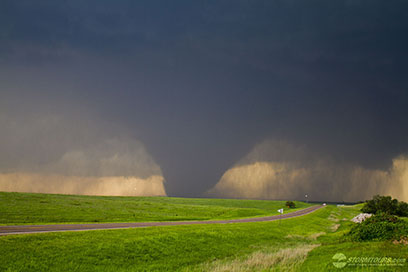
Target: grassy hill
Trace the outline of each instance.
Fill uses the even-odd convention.
[[[156,197],[112,197],[90,196],[43,194],[21,193],[10,193],[0,192],[0,225],[29,224],[104,222],[137,222],[160,221],[203,220],[231,219],[271,215],[278,214],[277,210],[285,207],[285,201],[242,200],[226,199],[203,199]],[[310,206],[310,203],[296,202],[296,209],[289,209],[292,211]]]
[[[353,223],[348,220],[359,213],[360,205],[338,207],[334,205],[329,205],[308,215],[279,221],[230,224],[169,226],[129,229],[33,234],[9,236],[0,236],[0,271],[185,271],[407,271],[408,267],[406,263],[401,266],[345,267],[340,269],[335,267],[333,257],[337,252],[349,257],[407,258],[408,254],[408,246],[401,244],[395,244],[390,241],[384,242],[348,242],[343,240],[343,234],[348,231]],[[180,209],[185,206],[189,208],[185,213],[185,218],[195,218],[200,214],[196,211],[194,216],[188,216],[194,208],[203,206],[210,210],[215,208],[260,210],[255,214],[273,212],[266,203],[276,208],[283,203],[270,201],[253,201],[241,200],[148,198],[151,207],[158,208],[154,201],[162,202],[174,205]],[[43,197],[62,197],[67,201],[75,196],[51,196],[47,195]],[[89,197],[78,197],[83,200]],[[132,198],[122,198],[128,201]],[[209,217],[209,212],[204,215]],[[37,195],[25,195],[31,197]],[[148,213],[147,207],[144,212]]]

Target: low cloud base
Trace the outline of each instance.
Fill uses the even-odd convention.
[[[97,177],[64,176],[62,175],[47,175],[32,173],[4,173],[0,175],[0,191],[13,192],[49,193],[56,194],[102,195],[107,196],[166,196],[164,185],[164,180],[162,176],[155,175],[144,179],[136,177],[115,176]]]
[[[376,194],[389,195],[404,201],[408,201],[408,157],[402,155],[394,159],[389,169],[368,169],[360,166],[337,162],[329,158],[320,158],[304,148],[297,148],[287,143],[268,141],[257,146],[235,166],[226,171],[218,183],[206,193],[210,196],[233,198],[268,199],[288,199],[305,200],[306,193],[309,200],[322,201],[344,201],[351,202],[369,199]]]

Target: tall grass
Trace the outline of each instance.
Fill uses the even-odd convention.
[[[278,251],[273,252],[261,251],[257,251],[243,258],[226,261],[219,261],[207,263],[196,269],[201,271],[222,272],[235,272],[258,271],[295,271],[305,260],[309,251],[318,246],[318,244],[305,244],[301,245],[297,245],[296,247],[279,249]]]

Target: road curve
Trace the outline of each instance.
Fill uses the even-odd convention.
[[[203,224],[223,224],[234,223],[257,222],[273,221],[275,220],[291,218],[308,214],[324,206],[312,206],[312,207],[281,215],[262,217],[258,217],[242,219],[226,220],[195,221],[182,221],[160,222],[146,222],[124,223],[108,223],[86,224],[67,224],[45,225],[29,225],[7,226],[0,226],[0,236],[20,234],[26,234],[50,232],[71,231],[100,230],[134,228],[141,227],[164,226],[184,225]]]

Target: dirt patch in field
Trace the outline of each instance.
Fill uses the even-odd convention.
[[[335,224],[331,226],[331,231],[333,232],[337,231],[337,230],[340,226],[340,224]]]

